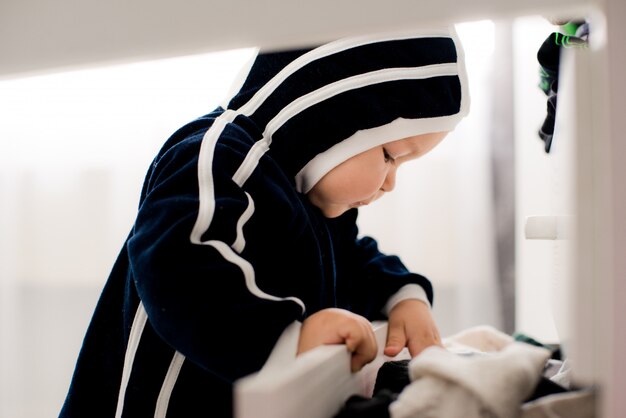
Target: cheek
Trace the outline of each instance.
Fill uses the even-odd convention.
[[[341,186],[340,188],[336,188],[330,200],[336,204],[341,204],[351,206],[360,202],[368,202],[374,200],[378,197],[377,194],[382,184],[384,177],[375,172],[369,171],[370,172],[365,172],[360,176],[349,179],[342,179]]]
[[[318,182],[312,191],[313,201],[326,204],[349,205],[362,201],[368,201],[375,197],[383,184],[387,173],[388,166],[382,158],[382,151],[374,150],[350,160],[332,170]]]
[[[386,176],[382,170],[369,170],[358,177],[349,185],[350,191],[358,200],[362,200],[370,198],[380,190]]]

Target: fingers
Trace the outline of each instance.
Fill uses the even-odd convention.
[[[402,349],[407,345],[407,339],[406,334],[403,323],[393,322],[388,324],[389,325],[385,349],[384,350],[384,354],[388,356],[393,357],[399,354]]]
[[[442,342],[437,328],[428,328],[424,329],[421,329],[420,332],[415,332],[412,337],[408,339],[407,346],[409,350],[411,357],[415,357],[419,354],[426,348],[433,345],[443,347]]]
[[[389,318],[389,325],[387,341],[384,354],[392,357],[397,355],[406,345],[412,358],[419,354],[426,348],[433,345],[442,346],[441,340],[438,329],[430,311],[430,307],[422,301],[408,299],[399,303],[391,310]]]
[[[353,352],[351,359],[351,371],[356,372],[360,371],[364,366],[372,361],[376,356],[376,351],[373,356],[369,353]]]
[[[375,335],[369,322],[363,318],[363,320],[356,319],[348,324],[347,334],[345,334],[345,344],[348,351],[352,353],[351,360],[351,370],[354,372],[361,370],[363,366],[375,359],[378,350]]]
[[[358,371],[377,356],[377,345],[375,336],[370,322],[361,316],[345,310],[334,308],[329,308],[318,312],[312,315],[303,322],[298,345],[298,355],[320,345],[329,344],[345,344],[351,354],[351,371]]]

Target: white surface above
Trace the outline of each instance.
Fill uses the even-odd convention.
[[[279,48],[317,43],[348,35],[404,29],[421,24],[449,23],[536,14],[561,15],[580,14],[594,2],[582,0],[473,0],[469,2],[442,0],[435,2],[400,0],[389,2],[366,0],[319,0],[312,2],[293,2],[277,0],[254,1],[234,0],[223,2],[192,0],[177,2],[165,0],[102,1],[94,0],[60,0],[47,2],[31,0],[2,0],[0,6],[0,78],[97,65],[161,58],[245,47]]]

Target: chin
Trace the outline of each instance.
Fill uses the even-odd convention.
[[[321,210],[323,215],[327,218],[336,218],[344,214],[350,208],[346,208],[342,209],[323,209]]]

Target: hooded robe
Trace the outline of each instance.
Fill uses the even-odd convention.
[[[451,131],[468,111],[469,103],[461,45],[451,27],[342,39],[313,48],[258,53],[244,71],[232,97],[214,111],[183,126],[166,141],[147,172],[134,225],[118,257],[97,304],[80,353],[61,417],[231,417],[233,381],[261,369],[282,333],[291,323],[300,322],[321,309],[332,307],[347,309],[372,320],[384,319],[390,303],[409,297],[434,301],[429,279],[407,270],[398,257],[381,253],[374,238],[358,236],[356,208],[334,219],[326,219],[305,195],[332,168],[360,153],[384,143],[424,133]]]

